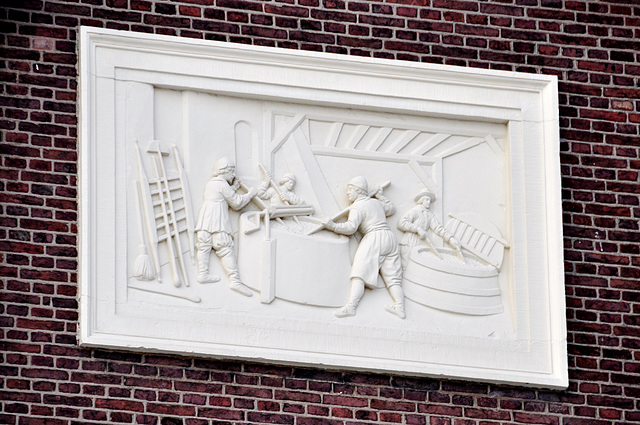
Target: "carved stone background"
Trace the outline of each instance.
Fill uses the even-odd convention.
[[[455,71],[442,67],[410,66],[405,69],[382,62],[274,52],[267,49],[238,48],[198,42],[178,43],[158,37],[119,35],[109,31],[86,30],[83,39],[83,208],[84,238],[82,343],[92,345],[183,352],[301,364],[309,363],[369,370],[381,370],[560,387],[566,385],[557,156],[557,110],[554,79],[495,72]],[[354,175],[364,175],[372,186],[392,181],[384,193],[398,208],[388,222],[400,240],[397,220],[414,205],[413,196],[427,185],[437,196],[431,209],[444,225],[452,215],[476,214],[496,227],[506,249],[496,280],[497,304],[486,307],[475,276],[461,278],[462,291],[435,291],[430,307],[415,301],[407,283],[407,319],[399,320],[382,309],[390,296],[382,289],[367,291],[355,318],[334,319],[331,309],[341,303],[323,298],[324,292],[348,294],[349,264],[322,263],[328,259],[304,248],[312,244],[301,235],[289,245],[276,235],[275,261],[254,248],[264,241],[243,231],[241,213],[232,213],[240,273],[257,293],[250,299],[230,291],[215,254],[211,259],[212,271],[223,278],[218,283],[199,284],[192,260],[193,239],[188,223],[198,209],[215,160],[224,155],[235,159],[238,176],[250,187],[261,183],[260,162],[277,178],[288,171],[297,176],[296,193],[314,207],[316,218],[328,217],[347,206],[344,187]],[[156,260],[162,280],[141,281],[133,276],[142,244]],[[275,299],[265,298],[258,269],[273,262]],[[287,283],[293,295],[277,296],[287,276],[307,276]],[[463,299],[479,308],[451,309],[452,300]],[[340,249],[349,254],[354,243],[347,240]],[[319,265],[327,274],[309,273],[310,267]],[[165,235],[184,226],[172,240],[170,245]],[[322,231],[313,241],[331,238]],[[176,197],[168,202],[165,193]]]

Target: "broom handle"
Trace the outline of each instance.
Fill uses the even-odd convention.
[[[140,193],[138,187],[137,182],[134,181],[133,186],[136,199],[136,216],[138,227],[138,234],[141,244],[146,245],[146,240],[145,242],[142,226],[143,226],[142,219],[142,213],[140,203]]]
[[[144,235],[143,226],[142,209],[140,205],[141,200],[140,193],[137,182],[135,180],[133,183],[133,191],[136,198],[135,207],[136,205],[136,216],[138,227],[138,234],[140,241],[140,245],[145,248],[145,252],[149,251]],[[157,277],[156,276],[155,270],[153,270],[153,278]]]

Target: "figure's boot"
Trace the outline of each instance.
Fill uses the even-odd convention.
[[[342,318],[346,317],[355,316],[357,306],[354,305],[350,303],[348,303],[336,311],[334,312],[334,316],[338,318]]]
[[[211,250],[208,248],[198,248],[196,256],[198,269],[197,281],[200,283],[210,283],[219,281],[220,279],[218,276],[209,274],[209,268],[210,254]]]
[[[400,283],[398,283],[393,285],[388,288],[390,294],[395,304],[385,306],[385,310],[393,314],[403,320],[406,316],[404,306],[404,293]]]
[[[385,310],[392,314],[393,314],[403,320],[406,316],[403,304],[394,304],[392,305],[387,305],[385,306]]]
[[[346,317],[355,316],[357,307],[361,299],[364,294],[365,286],[363,281],[359,278],[352,278],[350,297],[348,303],[338,310],[334,312],[334,316],[338,318],[342,318]]]
[[[229,279],[229,285],[230,289],[244,296],[251,297],[253,294],[251,290],[241,282],[234,253],[232,247],[225,247],[216,252],[217,253]]]

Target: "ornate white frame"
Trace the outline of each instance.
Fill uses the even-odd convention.
[[[363,58],[222,43],[83,27],[80,32],[80,345],[88,346],[209,356],[255,361],[505,383],[563,389],[568,386],[561,211],[557,79],[549,76]],[[236,311],[232,308],[192,312],[182,305],[169,308],[151,303],[144,309],[128,304],[128,298],[118,289],[127,278],[127,252],[122,247],[127,221],[127,185],[121,164],[128,154],[118,132],[118,81],[143,81],[154,86],[330,107],[506,124],[508,129],[511,194],[511,209],[514,288],[514,338],[472,338],[461,335],[431,334],[412,328],[405,335],[395,329],[337,321],[329,314],[326,322],[274,316],[265,317],[250,311]]]

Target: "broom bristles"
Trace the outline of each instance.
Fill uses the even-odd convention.
[[[134,266],[134,277],[139,280],[150,281],[155,279],[155,271],[152,263],[147,253],[145,245],[141,243],[140,248],[140,252],[135,261]]]

